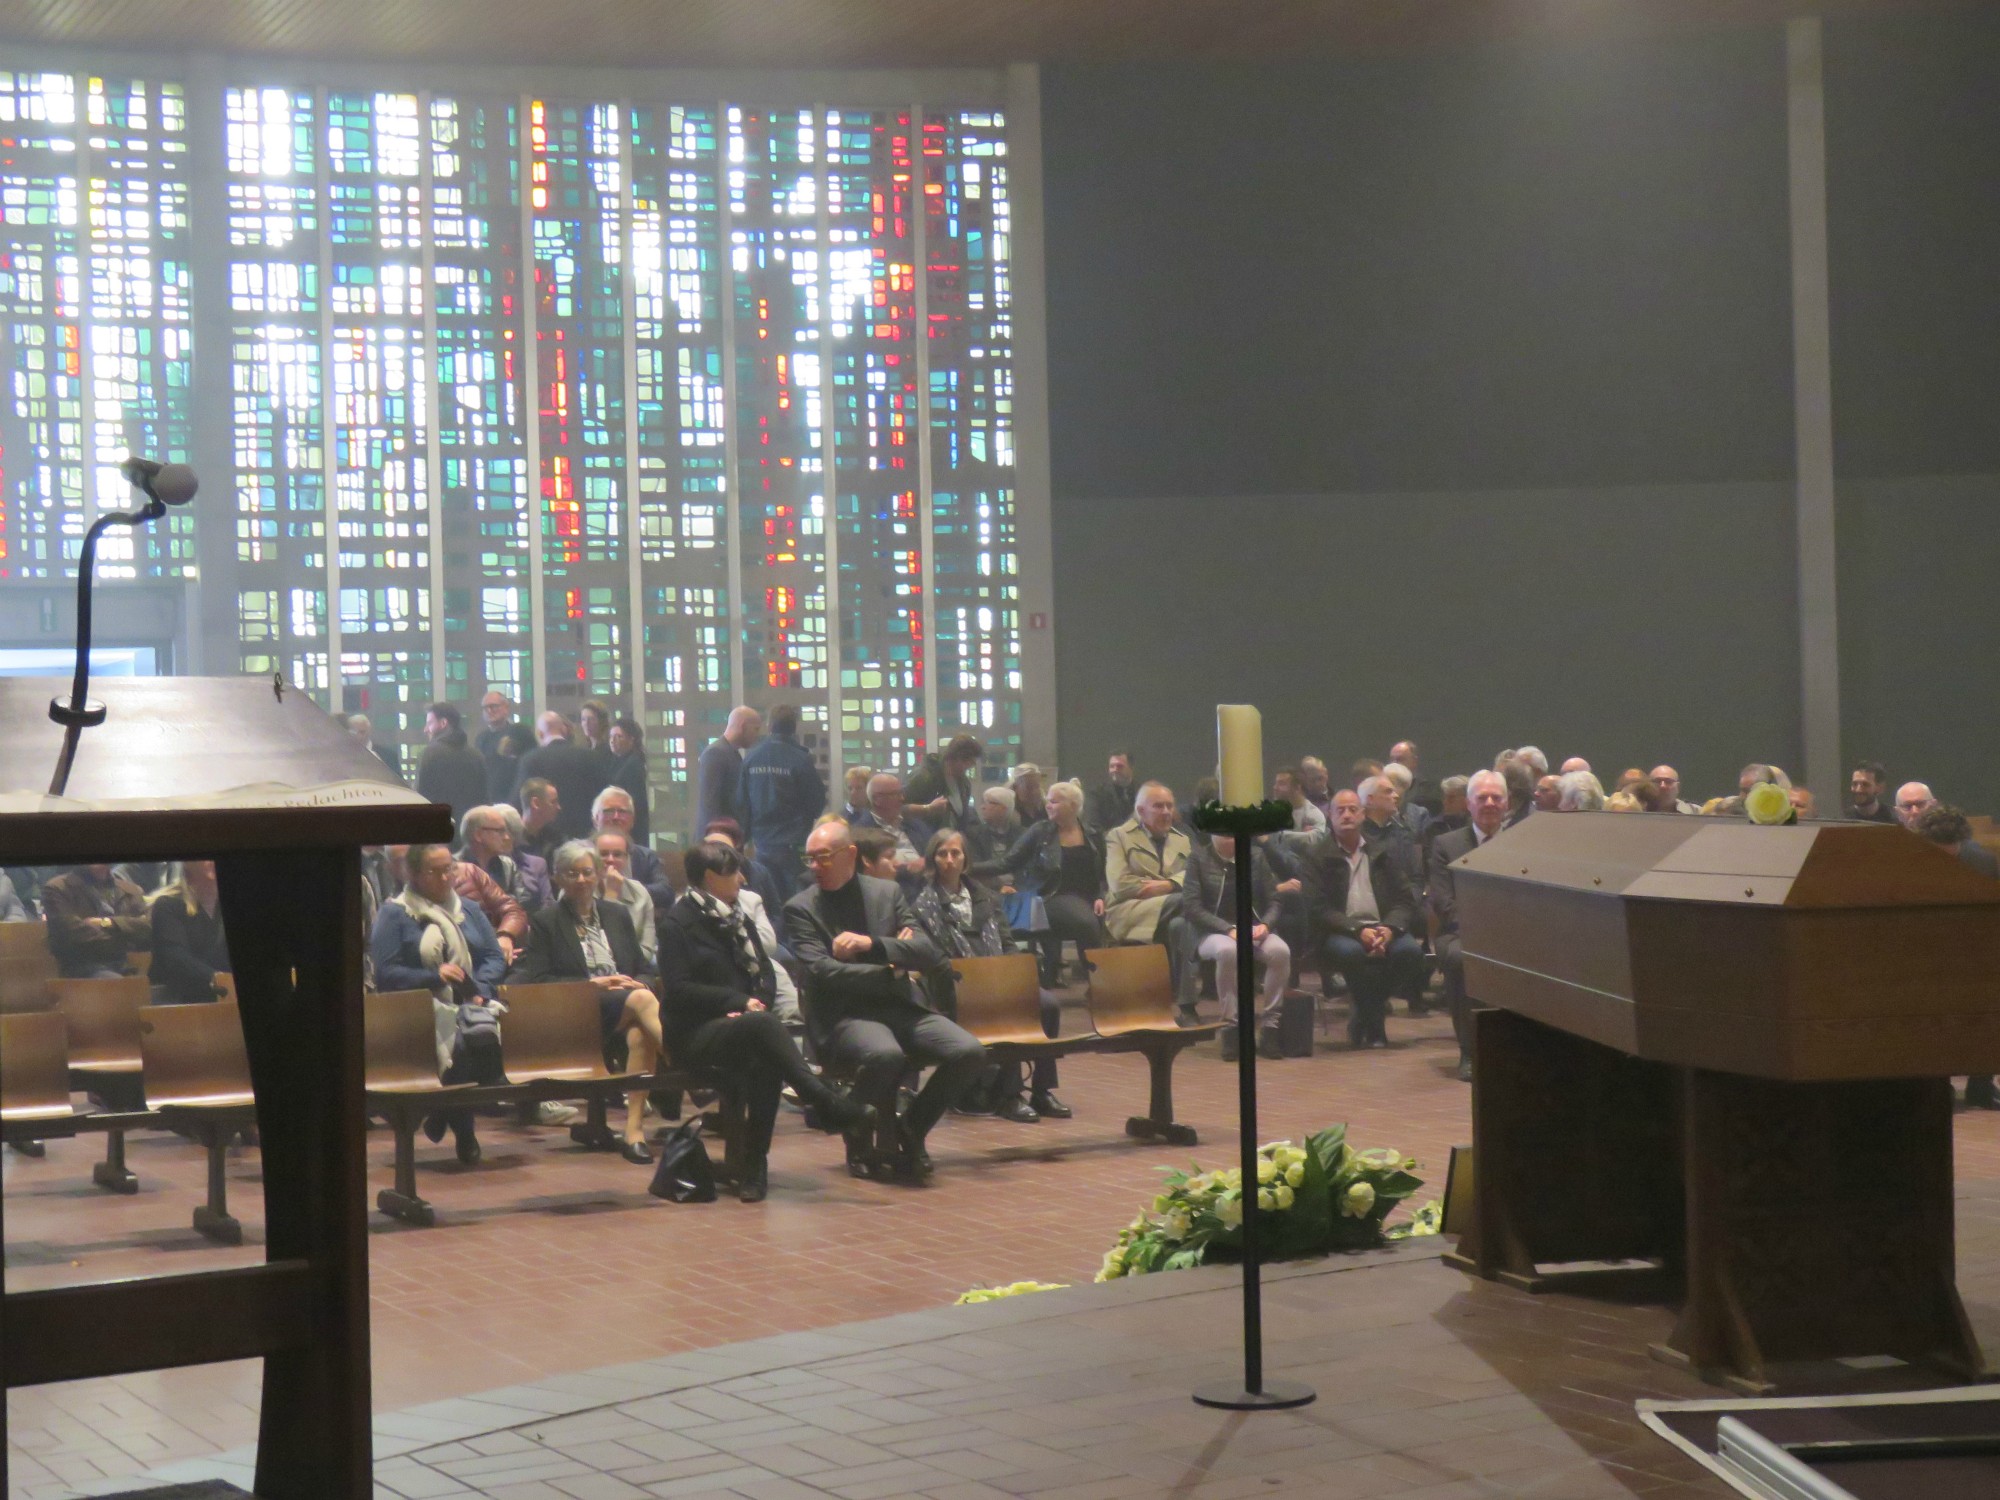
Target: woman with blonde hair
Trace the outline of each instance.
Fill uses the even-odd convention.
[[[222,993],[217,976],[229,973],[231,966],[219,905],[219,892],[213,860],[183,861],[174,880],[159,891],[151,901],[152,957],[149,973],[153,985],[164,992],[169,1004],[213,1002]]]

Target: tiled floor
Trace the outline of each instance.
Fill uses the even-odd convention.
[[[933,1139],[939,1181],[924,1191],[851,1181],[841,1169],[838,1144],[783,1121],[766,1205],[667,1206],[644,1194],[646,1170],[570,1147],[565,1132],[485,1123],[486,1162],[462,1170],[446,1148],[426,1151],[420,1180],[440,1213],[439,1227],[419,1231],[376,1218],[372,1246],[376,1407],[386,1413],[608,1366],[646,1366],[694,1351],[941,1307],[966,1286],[1028,1277],[1082,1283],[1166,1166],[1234,1157],[1234,1078],[1207,1046],[1184,1058],[1176,1080],[1180,1115],[1203,1131],[1194,1152],[1127,1140],[1122,1122],[1144,1104],[1144,1066],[1135,1058],[1075,1058],[1063,1064],[1075,1120],[1020,1127],[988,1119],[948,1119]],[[186,1227],[203,1182],[200,1155],[174,1137],[139,1136],[130,1153],[144,1191],[119,1199],[88,1185],[89,1143],[54,1143],[42,1162],[5,1157],[9,1288],[196,1269],[257,1258],[261,1210],[253,1151],[232,1164],[231,1199],[253,1242],[237,1252],[213,1248]],[[247,1443],[254,1435],[258,1366],[249,1362],[11,1392],[9,1404],[12,1491],[35,1500]],[[1345,1119],[1361,1144],[1395,1145],[1418,1156],[1440,1187],[1448,1146],[1467,1137],[1466,1090],[1448,1074],[1455,1054],[1442,1020],[1391,1023],[1400,1044],[1385,1054],[1330,1053],[1263,1067],[1266,1139]],[[2000,1177],[2000,1115],[1960,1116],[1964,1286],[1982,1323],[1986,1297],[2000,1303],[2000,1195],[1976,1184]],[[1424,1326],[1452,1327],[1450,1306],[1486,1306],[1493,1288],[1468,1288],[1433,1264],[1398,1264],[1376,1279],[1426,1288],[1438,1306],[1411,1316]],[[1228,1344],[1228,1295],[1202,1306],[1194,1277],[1177,1281],[1174,1325],[1205,1352]],[[1158,1421],[1190,1420],[1178,1334],[1165,1329],[1150,1355],[1127,1351],[1135,1368],[1169,1365]],[[1334,1359],[1333,1386],[1351,1385],[1357,1372],[1305,1334],[1303,1290],[1288,1292],[1283,1321],[1306,1363]],[[1076,1292],[1107,1336],[1124,1327],[1129,1291]],[[371,1137],[377,1187],[388,1183],[388,1138]],[[961,1324],[969,1308],[936,1325],[947,1340],[988,1324]],[[1335,1338],[1347,1297],[1326,1308],[1321,1338]],[[1648,1365],[1658,1395],[1688,1393]],[[1502,1388],[1527,1390],[1533,1371],[1512,1371]],[[1025,1371],[1037,1356],[1024,1345],[1006,1356]],[[1234,1493],[1165,1487],[1128,1493]],[[623,1477],[603,1495],[631,1494]]]

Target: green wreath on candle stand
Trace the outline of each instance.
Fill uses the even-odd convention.
[[[1195,805],[1191,815],[1194,828],[1203,832],[1241,837],[1254,837],[1266,834],[1291,831],[1294,827],[1294,811],[1291,803],[1280,800],[1269,800],[1246,806],[1230,806],[1211,800]]]

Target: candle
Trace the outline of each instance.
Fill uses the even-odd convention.
[[[1240,807],[1260,804],[1266,797],[1263,772],[1261,714],[1256,707],[1245,705],[1218,705],[1217,712],[1220,800],[1224,806]]]

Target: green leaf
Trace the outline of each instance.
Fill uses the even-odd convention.
[[[1346,1146],[1346,1127],[1344,1123],[1332,1125],[1308,1137],[1304,1146],[1312,1158],[1317,1159],[1329,1180],[1338,1173]]]

